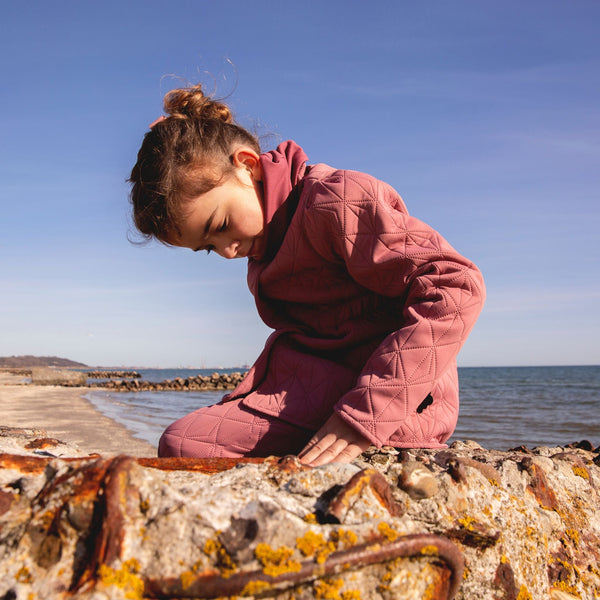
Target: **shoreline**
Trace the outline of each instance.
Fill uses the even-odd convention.
[[[48,435],[61,441],[77,446],[82,452],[112,455],[124,454],[141,457],[155,457],[157,453],[156,447],[137,437],[123,425],[106,416],[96,409],[91,402],[83,396],[91,391],[86,387],[45,386],[22,383],[23,377],[1,373],[0,378],[0,424],[9,427],[32,428],[44,430]]]

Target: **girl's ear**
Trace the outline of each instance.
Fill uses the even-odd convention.
[[[244,146],[240,146],[232,153],[231,160],[234,166],[245,168],[249,171],[252,177],[256,181],[262,181],[262,168],[261,168],[259,155],[252,149]]]

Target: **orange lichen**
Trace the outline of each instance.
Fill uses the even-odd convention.
[[[439,549],[434,545],[427,545],[422,548],[420,552],[423,555],[438,555],[439,553]]]
[[[131,559],[122,563],[120,569],[114,569],[103,563],[98,569],[98,576],[100,581],[106,586],[116,586],[124,591],[125,598],[132,600],[140,600],[143,598],[144,584],[142,580],[138,575],[140,568],[139,562],[135,559]]]
[[[299,561],[292,559],[294,553],[293,549],[283,546],[275,550],[269,544],[263,543],[259,543],[255,550],[255,556],[263,566],[263,571],[266,575],[275,576],[285,573],[292,572],[297,572],[301,570],[301,565]]]
[[[399,534],[395,530],[391,528],[389,524],[385,522],[381,522],[378,526],[378,530],[384,537],[390,541],[396,540]]]
[[[313,524],[317,524],[317,518],[315,514],[316,513],[307,513],[303,518],[303,519],[306,523]]]

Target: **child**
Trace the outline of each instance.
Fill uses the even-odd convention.
[[[291,140],[262,155],[256,138],[234,122],[229,107],[204,95],[200,86],[170,91],[165,97],[166,116],[157,119],[146,134],[130,177],[134,220],[139,231],[166,244],[217,253],[226,258],[248,258],[248,283],[263,321],[274,330],[243,382],[215,406],[202,408],[175,422],[164,432],[159,445],[159,456],[228,457],[298,454],[301,461],[309,465],[351,461],[370,445],[439,448],[452,435],[458,415],[458,379],[455,359],[482,308],[485,292],[479,269],[455,251],[436,231],[409,215],[400,196],[390,186],[363,173],[339,170],[323,164],[308,165],[303,150]]]

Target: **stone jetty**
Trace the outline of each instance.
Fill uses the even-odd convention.
[[[44,438],[44,432],[2,429],[0,437],[0,505],[0,596],[1,600],[64,599],[94,600],[160,598],[252,598],[348,600],[591,600],[600,597],[600,454],[589,442],[554,448],[519,448],[506,452],[487,450],[472,442],[458,442],[443,450],[370,449],[351,464],[306,468],[295,457],[248,459],[171,459],[83,456],[75,450],[69,457],[60,441]]]
[[[160,382],[153,382],[145,380],[133,379],[129,379],[111,380],[103,382],[90,382],[85,385],[88,387],[98,387],[115,391],[125,392],[148,391],[194,391],[227,390],[233,389],[243,380],[245,373],[236,372],[228,374],[220,374],[215,372],[211,375],[205,376],[200,375],[183,378],[177,378]]]
[[[111,379],[120,378],[118,379],[127,378],[133,378],[137,379],[141,378],[141,374],[135,371],[125,370],[90,370],[84,372],[88,378]]]

